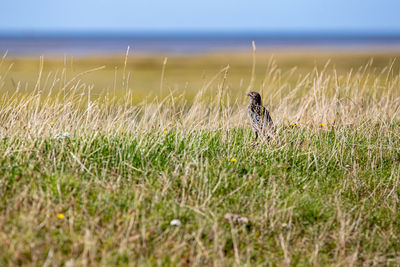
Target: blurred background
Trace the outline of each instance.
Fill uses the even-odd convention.
[[[400,2],[393,0],[372,1],[340,0],[331,1],[309,0],[294,0],[272,1],[259,0],[217,1],[205,0],[200,2],[176,0],[167,1],[153,0],[148,1],[110,0],[63,1],[41,0],[36,1],[17,0],[13,1],[3,1],[0,19],[0,50],[14,56],[21,55],[40,55],[44,54],[59,55],[64,53],[77,55],[121,53],[129,46],[137,53],[191,53],[225,51],[243,51],[250,47],[252,40],[256,41],[257,47],[266,51],[291,50],[296,48],[326,50],[344,49],[351,52],[378,50],[387,50],[398,51],[400,46],[400,21],[397,17],[400,6]]]
[[[210,1],[151,0],[147,1],[109,0],[64,1],[42,0],[35,1],[16,0],[2,2],[2,13],[0,17],[0,53],[6,56],[5,61],[13,62],[13,66],[3,88],[15,89],[19,82],[27,88],[36,81],[39,70],[39,57],[44,56],[43,72],[48,73],[68,68],[68,75],[74,75],[104,65],[102,70],[79,77],[82,81],[93,85],[98,92],[112,88],[118,92],[114,82],[123,76],[122,70],[132,73],[130,87],[143,97],[159,90],[161,73],[163,68],[165,72],[164,86],[170,90],[182,90],[193,96],[208,79],[229,63],[230,88],[243,90],[247,87],[252,69],[252,40],[257,46],[257,58],[255,88],[260,87],[268,67],[281,68],[283,73],[296,67],[297,73],[307,73],[315,67],[324,66],[329,60],[331,67],[344,72],[357,68],[373,59],[373,66],[386,66],[400,54],[400,21],[398,17],[400,2],[395,0],[367,1],[345,0],[326,1],[314,0],[292,0],[270,1],[260,0]],[[126,67],[124,61],[128,45],[130,49]],[[7,65],[2,64],[3,72]]]

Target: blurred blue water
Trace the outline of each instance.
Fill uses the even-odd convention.
[[[231,34],[227,33],[201,34],[149,34],[141,33],[131,34],[93,33],[48,34],[0,34],[0,54],[8,51],[8,55],[15,56],[57,55],[72,54],[77,56],[84,55],[97,55],[124,54],[128,46],[136,53],[152,53],[179,54],[213,52],[250,51],[252,40],[256,43],[257,49],[270,51],[285,50],[295,51],[296,49],[345,50],[352,52],[372,51],[379,52],[391,51],[400,52],[400,35],[382,34],[294,34],[260,33]]]

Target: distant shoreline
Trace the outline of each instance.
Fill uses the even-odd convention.
[[[381,53],[400,52],[400,34],[307,34],[303,35],[297,34],[263,34],[259,33],[237,34],[231,34],[227,33],[219,35],[213,34],[160,34],[156,35],[146,34],[98,34],[94,33],[60,34],[0,34],[0,53],[4,54],[7,50],[10,56],[26,56],[47,55],[58,56],[66,54],[71,54],[79,56],[123,54],[129,45],[133,53],[176,54],[195,54],[221,52],[236,52],[251,51],[251,42],[254,40],[259,51],[273,52],[286,51],[295,51],[344,52],[355,53],[366,52]]]

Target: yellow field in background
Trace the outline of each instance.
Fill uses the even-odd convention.
[[[130,53],[126,59],[123,51],[120,57],[116,56],[80,57],[67,56],[58,58],[52,57],[43,57],[42,66],[40,58],[11,58],[5,57],[0,67],[1,80],[0,89],[4,92],[13,93],[17,90],[21,94],[29,94],[35,87],[38,82],[41,91],[45,92],[51,89],[55,92],[70,81],[69,85],[85,91],[90,86],[92,96],[108,94],[123,98],[128,89],[134,95],[133,102],[138,103],[145,99],[150,100],[161,95],[166,96],[172,92],[176,95],[184,94],[186,99],[190,100],[207,84],[214,80],[210,85],[210,92],[218,92],[215,85],[222,80],[224,75],[217,75],[220,71],[229,66],[226,72],[226,89],[235,100],[237,96],[244,99],[242,95],[249,87],[252,75],[253,56],[251,52],[247,53],[189,55],[182,56],[148,55]],[[395,60],[400,54],[390,54],[380,53],[372,54],[314,53],[310,51],[302,53],[296,52],[274,53],[257,52],[255,62],[253,90],[264,92],[270,90],[278,90],[278,88],[271,88],[271,84],[286,87],[282,92],[287,92],[308,74],[314,71],[320,72],[324,70],[329,75],[345,76],[353,74],[367,66],[369,79],[388,68],[392,68],[391,72],[398,73],[400,62]],[[52,87],[55,81],[59,81],[58,85]],[[163,67],[164,77],[161,83]],[[272,84],[269,79],[274,79]]]

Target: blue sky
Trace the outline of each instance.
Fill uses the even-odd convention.
[[[221,1],[215,0],[187,1],[175,0],[145,0],[139,1],[127,0],[3,0],[1,4],[0,31],[23,32],[36,31],[34,32],[47,31],[59,32],[66,31],[210,31],[242,31],[311,32],[330,31],[393,32],[400,33],[400,21],[399,17],[400,5],[399,0],[298,0],[277,0],[273,1],[265,0],[227,0]]]

